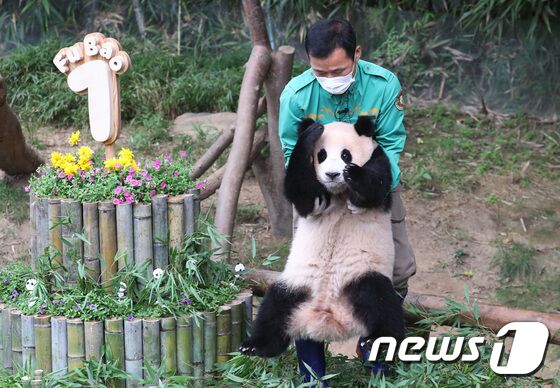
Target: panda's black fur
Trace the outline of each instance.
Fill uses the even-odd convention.
[[[394,260],[394,247],[392,239],[390,214],[391,202],[391,172],[388,158],[372,138],[375,132],[373,121],[368,117],[360,117],[350,133],[349,124],[341,123],[322,124],[306,119],[299,125],[298,138],[287,168],[284,191],[286,197],[301,216],[284,273],[269,288],[261,304],[251,335],[240,347],[241,353],[270,357],[278,355],[284,351],[292,338],[310,338],[316,340],[338,340],[356,336],[391,336],[400,341],[404,336],[404,324],[401,300],[394,290],[391,280]],[[339,182],[335,189],[318,176],[319,167],[327,155],[327,151],[319,149],[319,144],[345,133],[353,137],[357,148],[370,150],[369,160],[359,155],[360,165],[353,163],[356,155],[344,148],[341,155],[346,165],[337,162],[338,170],[332,174]]]

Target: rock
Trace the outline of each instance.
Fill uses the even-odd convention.
[[[236,113],[232,112],[219,112],[217,113],[186,113],[179,116],[175,119],[171,131],[171,135],[187,135],[191,137],[198,137],[200,129],[204,132],[206,136],[213,136],[227,128],[231,128],[235,125],[236,117]]]

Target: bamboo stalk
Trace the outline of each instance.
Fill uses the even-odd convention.
[[[35,214],[34,214],[36,222],[37,234],[37,254],[40,255],[44,254],[46,249],[48,249],[49,243],[48,215],[48,198],[38,198],[36,201]]]
[[[118,265],[115,261],[115,257],[117,250],[117,243],[116,214],[115,205],[110,201],[103,201],[99,203],[99,231],[100,251],[104,264],[101,276],[102,284],[107,287],[111,287],[111,282],[110,280],[118,270]]]
[[[21,380],[21,384],[22,388],[30,388],[31,386],[31,378],[28,376],[22,376]]]
[[[34,316],[22,315],[21,317],[21,321],[22,337],[21,341],[22,345],[22,349],[23,365],[27,368],[29,368],[36,365],[35,354],[35,346],[34,323]]]
[[[70,372],[78,368],[83,367],[85,358],[84,324],[84,322],[80,319],[76,318],[67,320],[67,361],[68,371]]]
[[[189,190],[189,194],[193,194],[194,198],[193,197],[194,205],[194,230],[196,231],[198,228],[200,213],[201,190],[197,188],[194,188]]]
[[[193,331],[192,316],[181,316],[177,318],[177,370],[180,375],[185,375],[192,376],[193,372],[192,366],[193,360]]]
[[[4,361],[3,365],[5,369],[10,370],[12,369],[12,331],[11,327],[12,325],[10,308],[6,307],[2,311],[2,334],[4,349],[3,359]]]
[[[168,199],[168,214],[169,236],[169,247],[179,250],[181,249],[184,236],[185,232],[184,227],[184,215],[183,208],[184,194],[179,196],[170,196]]]
[[[73,235],[82,232],[82,207],[80,201],[69,199],[61,199],[61,216],[67,221],[62,226],[62,238],[68,242],[63,244],[63,263],[68,272],[68,280],[74,282],[77,278],[77,261],[83,259],[83,248],[82,241]]]
[[[117,244],[119,256],[118,268],[120,269],[125,266],[125,258],[128,263],[134,263],[134,240],[133,217],[133,208],[132,204],[122,203],[116,206],[117,239]]]
[[[175,374],[177,370],[177,347],[176,324],[175,317],[165,317],[161,319],[160,333],[161,349],[161,357],[165,364],[165,369],[168,373]]]
[[[103,321],[84,321],[85,345],[85,359],[88,360],[94,359],[98,360],[102,360],[104,341],[104,325]]]
[[[127,379],[126,384],[127,388],[134,388],[139,386],[139,382],[137,380],[142,380],[142,367],[143,363],[142,344],[142,320],[134,318],[133,320],[124,320],[125,348],[125,370],[135,379]]]
[[[3,336],[4,330],[4,325],[3,312],[6,307],[5,305],[0,303],[0,367],[4,367],[4,346],[5,348],[4,341],[4,334]]]
[[[151,365],[155,370],[159,368],[161,360],[160,351],[160,318],[143,318],[143,329],[142,336],[144,365]],[[145,371],[144,378],[148,377]]]
[[[100,236],[99,221],[98,206],[97,202],[84,202],[82,205],[83,213],[84,235],[89,244],[84,244],[84,262],[88,273],[97,283],[100,278],[100,265],[99,258],[100,248],[99,234]]]
[[[211,374],[214,368],[214,365],[216,361],[216,312],[212,311],[203,312],[204,322],[204,373],[206,376]]]
[[[242,338],[246,338],[250,335],[252,327],[253,315],[253,294],[250,292],[244,292],[237,295],[236,299],[243,301],[244,305],[244,321],[242,334]]]
[[[217,315],[216,336],[217,334],[216,345],[217,351],[216,362],[227,362],[230,358],[229,354],[231,347],[231,311],[231,307],[226,305],[227,306],[221,306],[219,314]]]
[[[195,382],[199,382],[202,378],[204,373],[204,356],[205,352],[204,345],[204,330],[205,322],[203,319],[202,314],[196,313],[193,317],[193,353],[192,357],[193,371],[193,375],[195,379]]]
[[[105,338],[107,359],[116,363],[117,367],[122,370],[125,368],[125,358],[124,337],[123,318],[110,318],[105,320]],[[112,379],[110,383],[110,387],[125,387],[125,381],[118,379]]]
[[[14,369],[18,369],[23,367],[22,346],[22,331],[21,312],[15,308],[10,311],[11,319],[11,335],[12,365]]]
[[[40,369],[38,369],[34,371],[34,375],[33,378],[30,383],[30,387],[41,387],[42,385],[42,380],[44,371]]]
[[[34,321],[35,351],[36,362],[37,368],[44,370],[46,373],[50,373],[52,369],[51,325],[51,317],[49,316],[36,315]]]
[[[153,237],[153,244],[154,266],[157,268],[166,268],[169,260],[168,235],[168,208],[167,195],[157,195],[152,198],[152,215]]]
[[[35,265],[34,258],[38,256],[37,241],[38,237],[37,235],[38,231],[36,223],[35,208],[36,203],[37,199],[36,194],[30,193],[29,199],[29,203],[31,232],[31,251],[33,270]],[[10,358],[11,360],[11,355]]]
[[[61,267],[63,263],[62,260],[63,243],[62,242],[62,227],[59,223],[61,220],[61,204],[60,199],[56,199],[50,198],[48,208],[49,230],[49,240],[50,244],[54,247],[52,254],[54,255],[52,260],[56,267]],[[55,251],[57,254],[55,255]]]
[[[149,279],[153,271],[153,260],[152,262],[153,254],[152,227],[151,204],[142,204],[138,203],[134,205],[134,255],[136,264],[140,264],[147,260],[149,261],[146,277]]]
[[[68,367],[68,361],[67,357],[68,347],[67,322],[67,318],[58,316],[58,317],[51,317],[51,331],[52,361],[52,371],[59,375],[63,375],[67,373]]]
[[[184,196],[184,202],[183,206],[184,214],[184,230],[186,235],[189,236],[193,235],[195,231],[195,194],[188,194]]]
[[[244,314],[244,303],[241,299],[236,299],[228,303],[231,308],[231,342],[230,351],[236,351],[240,345],[243,338]]]

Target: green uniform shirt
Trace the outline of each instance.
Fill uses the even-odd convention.
[[[355,123],[359,115],[374,116],[376,123],[376,140],[382,147],[389,159],[393,178],[392,189],[400,182],[399,158],[405,144],[406,136],[403,120],[404,116],[402,100],[401,86],[396,76],[388,70],[372,63],[360,60],[354,81],[346,92],[340,95],[332,95],[321,87],[311,69],[292,79],[286,86],[280,97],[279,128],[279,134],[287,167],[293,149],[297,140],[297,127],[299,122],[305,118],[310,118],[325,124],[335,121]]]

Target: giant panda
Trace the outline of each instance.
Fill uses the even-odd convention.
[[[404,336],[404,323],[401,302],[392,285],[394,250],[390,213],[391,203],[390,188],[392,179],[389,161],[383,150],[374,140],[375,125],[370,117],[360,117],[355,124],[335,122],[324,125],[309,119],[302,121],[298,129],[298,139],[287,168],[284,192],[300,216],[284,271],[268,289],[263,299],[253,326],[252,335],[242,343],[239,349],[242,354],[272,357],[281,354],[288,346],[291,339],[312,339],[318,341],[336,341],[358,336],[391,336],[400,341]]]

